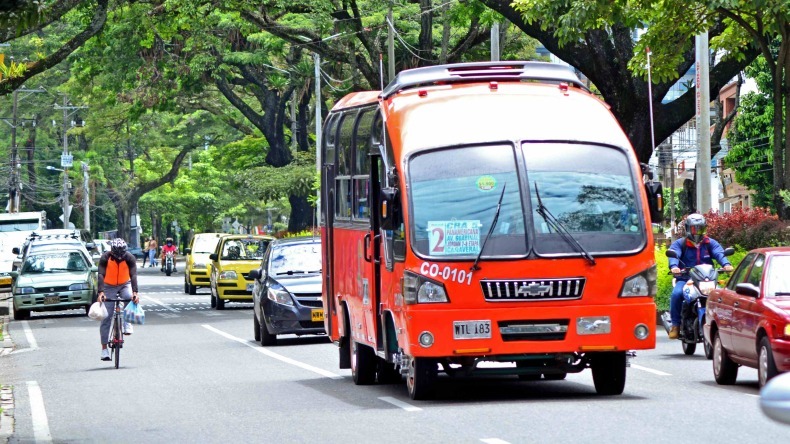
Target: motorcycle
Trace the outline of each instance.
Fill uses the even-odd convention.
[[[723,268],[717,268],[708,264],[700,264],[693,267],[685,267],[681,260],[682,269],[681,274],[690,276],[682,290],[683,300],[681,311],[681,323],[679,331],[679,336],[684,354],[689,355],[695,354],[697,343],[703,343],[705,357],[712,360],[713,354],[712,346],[704,335],[705,317],[707,298],[713,289],[719,288],[718,277],[719,273],[724,272]],[[664,312],[661,319],[664,326],[668,333],[671,327],[671,317],[669,312]],[[678,258],[677,252],[667,249],[666,256],[672,258]],[[734,254],[734,248],[728,248],[724,250],[725,257]],[[673,279],[673,289],[675,283]]]
[[[167,276],[169,276],[172,274],[174,267],[174,256],[172,252],[168,252],[167,254],[166,252],[165,258],[164,269]]]

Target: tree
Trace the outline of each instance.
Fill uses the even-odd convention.
[[[3,76],[0,80],[0,95],[8,94],[18,88],[31,78],[53,67],[65,59],[77,49],[102,30],[107,18],[109,0],[58,0],[47,4],[31,1],[17,2],[18,7],[8,11],[0,11],[0,42],[5,42],[20,36],[43,31],[48,25],[56,23],[60,20],[66,20],[66,14],[72,11],[80,11],[73,14],[75,20],[82,23],[82,29],[49,54],[24,64],[24,69],[17,71],[13,77]]]
[[[647,162],[653,153],[648,103],[652,102],[654,117],[656,143],[662,141],[693,117],[695,110],[695,91],[693,87],[672,102],[663,103],[662,100],[678,78],[687,72],[694,62],[693,40],[688,37],[698,31],[687,24],[694,19],[705,25],[711,38],[721,35],[729,29],[720,14],[709,15],[708,10],[681,0],[666,2],[649,1],[641,2],[614,1],[608,2],[533,0],[478,0],[483,4],[500,13],[524,32],[542,43],[548,50],[570,64],[592,81],[617,118],[635,149],[640,161]],[[710,76],[711,97],[716,97],[719,90],[756,57],[758,50],[747,44],[740,51],[711,65]],[[651,61],[654,67],[652,97],[648,97],[647,77],[644,62],[647,39],[634,40],[634,30],[646,26],[655,38],[649,45],[655,56]]]

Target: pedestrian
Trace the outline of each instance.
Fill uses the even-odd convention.
[[[150,238],[145,237],[145,246],[143,258],[142,268],[145,268],[147,262],[149,258],[148,249],[149,251],[149,245]]]
[[[138,293],[136,259],[127,249],[127,243],[122,238],[116,238],[110,241],[111,250],[102,254],[98,266],[98,301],[104,303],[108,313],[112,313],[114,309],[114,300],[119,299],[127,302],[132,301],[136,303],[139,301]],[[102,349],[100,358],[103,362],[111,360],[109,351],[107,347],[112,320],[112,316],[107,316],[100,324],[100,337]],[[133,333],[132,325],[125,322],[123,328],[123,335],[129,335]]]
[[[148,242],[148,246],[149,268],[157,265],[156,255],[158,250],[158,246],[157,242],[154,237],[151,237]]]

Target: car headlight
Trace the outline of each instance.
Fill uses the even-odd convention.
[[[79,283],[75,284],[71,284],[68,289],[71,291],[88,290],[89,288],[89,284],[87,283]]]
[[[404,300],[407,304],[424,303],[448,303],[449,299],[443,284],[429,279],[421,275],[406,271],[403,279],[404,281],[403,286]]]
[[[625,279],[620,293],[620,297],[655,297],[657,292],[657,272],[656,265],[654,265],[638,274]]]
[[[237,273],[234,271],[223,271],[219,273],[219,279],[227,279],[236,280],[237,278]]]
[[[192,264],[192,268],[195,269],[205,269],[207,268],[207,264],[206,263],[202,263],[196,262]]]
[[[31,294],[35,292],[35,289],[32,287],[18,287],[14,289],[14,293],[17,294]]]
[[[267,291],[267,295],[268,299],[280,304],[287,305],[293,305],[293,301],[290,295],[287,291],[280,289],[269,288]]]
[[[713,281],[701,281],[703,282],[699,282],[699,286],[700,292],[704,295],[709,295],[712,290],[716,288],[716,283]]]

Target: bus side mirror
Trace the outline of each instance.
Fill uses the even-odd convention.
[[[397,188],[388,187],[381,190],[380,207],[380,212],[381,228],[385,230],[392,230],[394,226],[394,208],[397,202]]]

